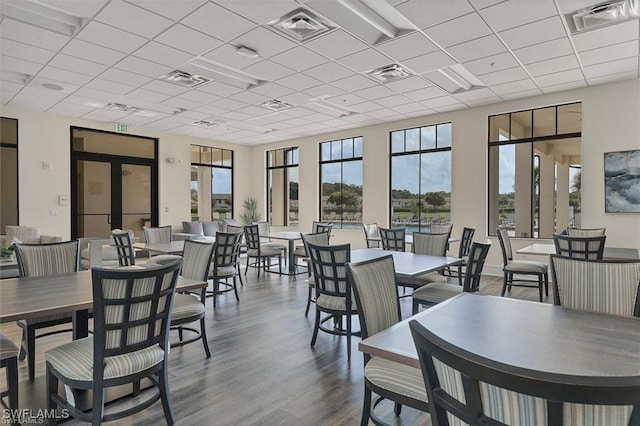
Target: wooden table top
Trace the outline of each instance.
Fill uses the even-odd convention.
[[[436,271],[444,267],[458,264],[462,260],[454,257],[446,257],[417,254],[406,252],[390,251],[378,249],[357,249],[351,251],[351,262],[359,262],[379,258],[391,254],[394,259],[394,263],[396,274],[411,277],[418,276],[428,272]]]
[[[627,248],[605,247],[603,254],[603,259],[640,259],[639,253],[637,249]],[[554,244],[544,243],[535,243],[515,251],[519,254],[534,255],[542,255],[546,256],[556,253]]]
[[[540,380],[557,380],[561,382],[621,385],[622,381],[640,386],[640,317],[620,317],[569,309],[554,305],[490,296],[482,296],[470,293],[464,293],[422,312],[362,341],[358,348],[363,352],[419,368],[420,366],[408,323],[411,319],[415,319],[442,339],[462,349],[502,364],[505,369]]]
[[[67,313],[91,308],[93,304],[92,283],[91,271],[87,270],[72,274],[49,277],[23,278],[13,278],[0,281],[0,323],[10,322],[18,320],[59,313]],[[177,283],[177,290],[190,290],[205,287],[207,282],[186,279],[180,276]]]

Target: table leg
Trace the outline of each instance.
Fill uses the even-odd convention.
[[[288,243],[288,251],[289,249],[288,258],[288,269],[290,274],[295,274],[295,263],[294,248],[295,248],[294,244],[294,240],[289,240]]]
[[[75,340],[89,336],[88,335],[88,309],[83,310],[75,311],[72,316],[73,326],[72,336],[73,340]]]

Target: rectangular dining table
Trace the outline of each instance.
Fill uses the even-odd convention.
[[[133,246],[135,249],[140,250],[147,251],[158,254],[176,254],[181,255],[184,249],[184,240],[177,240],[173,241],[156,243],[134,243]]]
[[[283,275],[296,275],[300,273],[304,273],[306,270],[300,272],[296,272],[295,258],[294,254],[295,246],[295,241],[302,240],[300,232],[285,231],[281,232],[272,232],[260,237],[279,240],[283,240],[288,242],[288,265],[287,272],[282,272]]]
[[[604,247],[603,259],[640,259],[640,257],[638,249],[628,248]],[[516,253],[521,254],[546,256],[556,253],[555,246],[554,244],[546,243],[535,243],[517,250]]]
[[[397,276],[414,277],[430,272],[436,271],[448,266],[456,265],[463,260],[459,258],[444,256],[435,256],[419,254],[408,252],[393,251],[371,248],[365,249],[356,249],[351,251],[351,263],[375,259],[392,254],[394,261],[394,265]]]

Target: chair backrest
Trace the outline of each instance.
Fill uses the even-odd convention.
[[[79,267],[79,241],[73,241],[43,244],[28,244],[16,243],[14,244],[19,273],[20,277],[35,277],[42,276],[59,275],[77,272]]]
[[[207,280],[209,275],[209,271],[215,246],[215,243],[211,241],[205,241],[185,240],[183,251],[183,259],[181,275],[186,278],[196,280]]]
[[[313,232],[312,233],[324,232],[331,233],[332,231],[333,224],[332,223],[328,223],[318,222],[314,221],[313,224],[312,228]]]
[[[365,240],[368,248],[378,248],[380,245],[380,234],[379,229],[377,223],[366,224],[364,222],[362,225],[365,236]]]
[[[556,254],[564,256],[589,259],[602,259],[604,250],[606,237],[605,235],[588,237],[574,237],[567,235],[554,234],[553,236]]]
[[[330,246],[318,245],[308,242],[307,243],[308,254],[311,260],[317,295],[324,294],[330,296],[343,297],[347,297],[347,310],[351,305],[351,292],[349,283],[347,281],[345,264],[350,261],[350,244]]]
[[[431,224],[430,227],[430,233],[435,234],[439,234],[446,233],[450,236],[452,232],[453,225],[454,224],[451,223],[447,224]]]
[[[159,243],[170,242],[172,239],[172,229],[171,224],[167,226],[159,227],[143,227],[143,230],[146,243]]]
[[[600,260],[573,258],[557,255],[551,255],[551,267],[553,278],[554,304],[571,308],[623,316],[640,316],[640,299],[639,295],[640,277],[640,260]]]
[[[6,241],[7,244],[12,244],[14,239],[22,243],[29,244],[36,244],[41,242],[40,233],[39,228],[30,226],[8,225],[5,227]]]
[[[463,287],[463,292],[475,292],[479,291],[481,275],[488,252],[491,246],[490,242],[483,243],[479,242],[472,242],[470,250],[468,254],[468,259],[464,278]]]
[[[405,228],[389,228],[389,229],[380,227],[378,228],[380,235],[383,250],[399,251],[404,252],[405,250]]]
[[[400,321],[401,317],[399,299],[394,267],[393,256],[389,255],[375,259],[356,263],[350,263],[346,265],[348,279],[351,285],[358,310],[361,330],[361,337],[364,339],[390,327]]]
[[[463,424],[501,426],[513,425],[560,426],[564,424],[578,425],[589,424],[609,424],[628,425],[637,424],[639,406],[632,407],[615,403],[620,401],[620,392],[608,392],[603,388],[601,392],[593,391],[586,397],[576,395],[577,384],[572,391],[564,376],[556,378],[556,385],[550,380],[542,382],[520,373],[522,369],[516,367],[506,368],[490,359],[465,351],[436,335],[416,320],[410,320],[409,325],[417,351],[430,405],[431,424],[435,426],[459,425]],[[589,404],[571,403],[561,401],[581,401],[577,398],[589,398]],[[591,418],[600,420],[586,423]],[[623,404],[633,400],[629,397]]]
[[[128,266],[135,265],[135,252],[132,245],[133,239],[133,231],[112,230],[112,235],[116,248],[118,256],[119,266]]]
[[[413,232],[413,236],[412,253],[436,256],[445,256],[448,243],[449,235],[448,233],[438,234]]]
[[[107,365],[106,358],[137,352],[156,346],[164,350],[164,361],[168,360],[168,335],[172,303],[178,276],[182,261],[178,260],[166,265],[156,265],[152,267],[96,268],[92,269],[94,332],[93,336],[94,344],[94,380],[101,378]]]
[[[575,228],[569,227],[565,230],[567,230],[567,234],[572,237],[587,237],[600,236],[604,236],[607,228],[594,228],[590,229],[580,228]]]
[[[329,246],[330,234],[326,232],[318,232],[316,233],[304,234],[302,233],[300,234],[306,249],[307,243],[311,243],[317,245]]]
[[[248,249],[256,250],[260,251],[260,236],[259,229],[258,225],[246,225],[244,228],[245,241],[247,245]]]
[[[458,257],[461,258],[468,255],[473,241],[473,237],[475,233],[475,228],[464,227],[463,230],[460,242],[459,247]]]
[[[216,235],[215,248],[213,253],[214,273],[217,268],[232,266],[236,266],[239,258],[240,250],[240,246],[243,234],[236,232],[227,232],[229,233],[218,232]]]
[[[258,227],[260,235],[264,236],[269,234],[270,232],[270,223],[265,221],[266,222],[253,222],[254,225],[258,225]]]
[[[512,249],[507,229],[503,228],[497,228],[496,232],[501,248],[502,255],[503,259],[503,266],[513,259]]]

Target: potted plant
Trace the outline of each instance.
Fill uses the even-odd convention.
[[[256,199],[252,197],[247,197],[243,202],[243,207],[244,211],[240,216],[240,220],[243,225],[250,225],[256,222],[260,222],[262,218],[260,213],[258,211],[258,204]]]
[[[0,258],[7,259],[5,258],[9,258],[13,255],[14,249],[14,247],[12,246],[6,247],[2,246],[4,247],[0,247]]]

